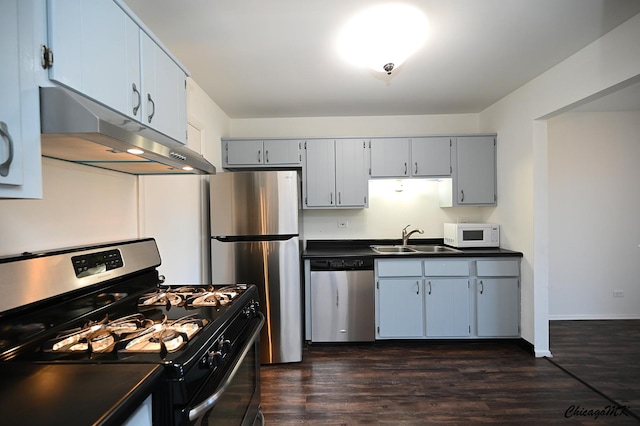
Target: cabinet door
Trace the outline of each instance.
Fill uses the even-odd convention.
[[[370,144],[371,170],[371,177],[406,177],[410,175],[409,166],[409,139],[397,138],[391,138],[385,139],[373,139]]]
[[[295,140],[265,140],[263,145],[264,157],[263,162],[265,166],[295,165],[300,165],[301,161],[301,141]]]
[[[428,278],[425,282],[425,311],[426,335],[430,337],[468,337],[470,334],[470,323],[469,316],[470,310],[469,297],[470,287],[468,278],[438,279],[434,279]]]
[[[49,47],[53,50],[54,62],[49,71],[50,79],[86,95],[113,109],[130,117],[140,118],[140,113],[134,114],[134,107],[139,104],[138,96],[133,89],[133,84],[140,91],[140,64],[139,29],[136,23],[116,4],[111,0],[80,0],[76,1],[48,0],[48,29]]]
[[[335,162],[336,184],[336,196],[337,194],[336,206],[341,207],[365,207],[367,203],[368,185],[366,154],[366,146],[365,141],[355,139],[335,140]]]
[[[447,176],[451,176],[451,156],[452,142],[450,137],[425,137],[423,138],[415,138],[411,139],[411,176],[416,177]]]
[[[3,1],[0,17],[0,113],[0,198],[42,198],[42,161],[40,151],[40,130],[39,81],[46,80],[46,72],[38,66],[31,66],[39,63],[40,46],[46,42],[45,25],[45,3],[19,0]]]
[[[477,284],[477,332],[479,337],[515,337],[519,336],[519,300],[520,302],[519,281],[517,278],[479,278]]]
[[[18,1],[3,2],[3,8],[0,14],[0,60],[3,65],[0,68],[0,87],[2,95],[2,101],[0,101],[0,185],[19,185],[23,184],[21,111],[20,74],[19,34],[18,19]]]
[[[496,156],[495,137],[457,137],[457,200],[459,205],[495,205],[496,201]]]
[[[305,207],[335,207],[335,148],[333,139],[318,139],[305,141],[305,160],[306,164],[304,169]]]
[[[140,30],[141,50],[142,85],[142,123],[159,131],[183,143],[186,143],[186,76],[182,70],[144,31]]]
[[[232,166],[237,165],[258,165],[262,164],[263,158],[263,140],[237,140],[235,141],[225,141],[225,163]]]
[[[411,338],[424,337],[423,300],[421,278],[417,277],[413,279],[382,279],[377,282],[377,308],[376,313],[378,322],[377,333],[377,338]]]

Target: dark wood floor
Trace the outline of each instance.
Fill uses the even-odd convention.
[[[550,321],[550,348],[553,355],[551,361],[590,386],[594,391],[602,394],[619,404],[627,406],[640,420],[640,320],[591,320],[587,321]]]
[[[536,424],[548,423],[579,424],[639,424],[637,399],[640,377],[635,375],[626,385],[615,376],[608,385],[589,386],[555,364],[567,363],[567,369],[581,365],[597,365],[598,355],[593,358],[568,358],[586,337],[577,334],[594,331],[580,328],[573,335],[570,323],[559,329],[552,327],[552,349],[555,360],[537,359],[514,343],[498,343],[476,342],[439,344],[398,342],[343,346],[313,345],[305,348],[302,363],[262,366],[262,405],[266,423],[272,425],[312,424],[317,425],[385,424],[390,425],[457,424]],[[632,358],[640,364],[640,352],[637,348],[639,338],[631,346],[635,355],[623,349],[610,355],[624,353],[626,358],[619,360],[608,357],[602,361],[621,368]],[[607,409],[616,406],[612,399],[628,405],[631,412]],[[605,393],[611,390],[619,390],[621,395],[613,399]],[[589,410],[607,411],[596,420]],[[616,334],[608,330],[608,334],[614,341]],[[553,333],[558,334],[558,343]]]

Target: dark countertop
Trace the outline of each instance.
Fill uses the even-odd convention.
[[[363,257],[388,258],[463,257],[522,257],[523,253],[500,248],[475,248],[457,249],[461,252],[421,253],[381,254],[377,253],[370,248],[371,245],[397,245],[401,244],[401,240],[397,239],[376,239],[364,240],[310,240],[306,241],[306,248],[302,254],[302,259],[312,259],[332,257]],[[442,238],[412,238],[408,241],[410,245],[444,245]]]
[[[145,364],[27,364],[7,362],[0,364],[0,409],[3,425],[94,425],[120,425],[126,420],[154,389],[163,374],[163,367],[159,365]]]

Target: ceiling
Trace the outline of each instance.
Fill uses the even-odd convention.
[[[364,7],[385,2],[378,0],[123,0],[190,71],[192,78],[231,119],[250,118],[405,115],[477,113],[592,42],[639,12],[639,0],[405,0],[423,11],[431,22],[427,44],[390,75],[353,67],[339,57],[335,48],[335,38],[344,23]]]

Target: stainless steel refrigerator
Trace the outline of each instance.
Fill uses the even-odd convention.
[[[210,187],[212,250],[212,275],[214,283],[239,283],[254,284],[258,286],[261,309],[266,319],[261,336],[261,364],[298,362],[302,360],[302,308],[300,262],[299,209],[299,183],[297,171],[266,171],[261,172],[228,172],[211,176]]]

